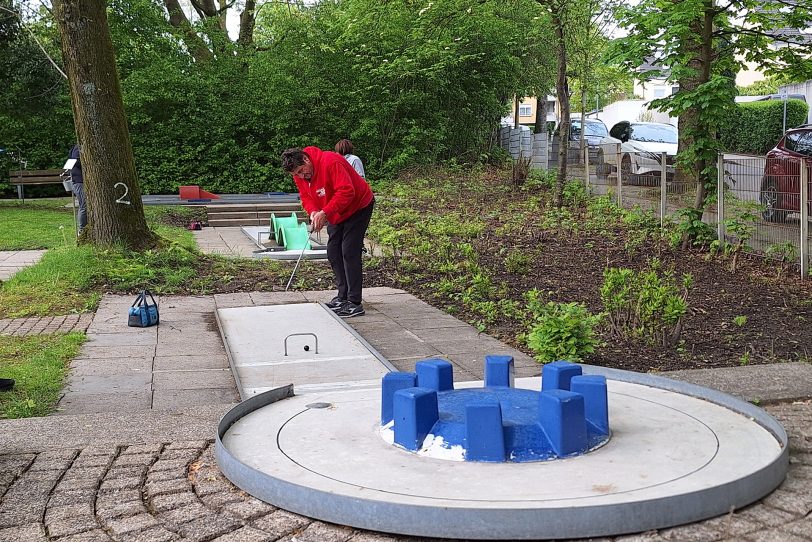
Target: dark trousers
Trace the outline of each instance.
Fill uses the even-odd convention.
[[[78,232],[81,232],[87,224],[87,215],[86,198],[83,183],[76,183],[72,185],[74,195],[76,196],[78,204]]]
[[[359,304],[362,300],[362,286],[363,280],[361,259],[364,237],[370,221],[374,204],[374,199],[368,206],[358,211],[340,224],[327,226],[328,236],[327,255],[336,279],[338,290],[338,297]]]

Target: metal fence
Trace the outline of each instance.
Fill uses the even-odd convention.
[[[742,242],[752,251],[783,262],[800,262],[802,277],[808,277],[810,265],[809,217],[810,213],[810,171],[812,160],[794,157],[768,158],[748,155],[727,154],[719,156],[717,189],[723,190],[726,197],[718,199],[717,216],[718,237],[733,243]]]
[[[717,193],[724,194],[715,207],[704,210],[703,221],[716,229],[718,239],[722,239],[734,246],[739,245],[746,251],[777,260],[785,264],[799,264],[802,277],[807,278],[812,260],[810,256],[809,217],[812,207],[809,200],[812,159],[801,160],[796,158],[773,159],[757,156],[726,154],[719,155]],[[664,153],[623,152],[617,144],[590,147],[570,156],[569,177],[583,180],[592,194],[612,196],[618,204],[626,208],[637,207],[654,212],[662,221],[683,209],[694,206],[695,186],[693,182],[675,182],[673,158]]]

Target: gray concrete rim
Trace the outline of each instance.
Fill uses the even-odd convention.
[[[610,379],[658,388],[705,400],[747,417],[770,432],[780,445],[781,453],[769,464],[747,476],[706,489],[639,502],[549,510],[537,509],[448,508],[398,504],[339,495],[280,480],[240,462],[223,444],[222,439],[233,423],[250,412],[291,396],[293,387],[278,388],[251,398],[228,412],[219,423],[215,451],[219,467],[232,482],[255,497],[292,511],[322,520],[361,528],[400,534],[449,538],[529,540],[538,539],[585,538],[633,533],[684,524],[728,513],[731,507],[739,508],[758,500],[772,491],[784,480],[789,464],[788,438],[784,429],[775,419],[760,408],[718,391],[657,376],[584,365],[584,374],[604,374]]]

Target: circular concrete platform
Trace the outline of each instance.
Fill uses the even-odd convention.
[[[246,401],[226,415],[220,425],[216,456],[221,469],[235,484],[259,498],[283,508],[326,521],[386,532],[424,536],[482,539],[575,538],[623,534],[667,527],[723,514],[763,497],[783,481],[788,462],[786,433],[778,423],[759,408],[718,392],[649,375],[586,367],[583,373],[607,375],[612,436],[608,444],[590,454],[561,460],[515,464],[452,462],[418,456],[389,445],[379,437],[380,390],[337,391],[286,397],[291,390],[275,390]],[[540,390],[540,378],[517,380],[516,387]]]

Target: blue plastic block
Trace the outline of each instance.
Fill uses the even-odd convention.
[[[428,359],[416,363],[417,383],[419,387],[431,389],[439,392],[442,391],[453,390],[453,369],[451,363],[442,359]]]
[[[394,442],[407,449],[415,451],[420,449],[426,436],[431,432],[432,428],[439,418],[437,394],[435,390],[419,387],[396,390],[393,400],[394,410],[393,414],[395,423],[394,428]]]
[[[466,446],[465,459],[468,461],[505,462],[505,447],[501,408],[499,401],[482,401],[468,404],[465,411],[466,437]]]
[[[570,390],[570,382],[573,376],[577,376],[582,374],[582,369],[580,365],[564,361],[556,361],[544,365],[542,371],[542,391],[549,390]]]
[[[393,419],[393,398],[396,391],[403,389],[416,387],[417,383],[417,377],[415,372],[390,372],[383,377],[382,382],[381,409],[381,425],[385,425]]]
[[[514,387],[514,359],[512,356],[500,355],[487,355],[485,358],[485,387]]]
[[[584,399],[582,395],[564,390],[548,390],[540,392],[539,409],[539,423],[547,436],[554,451],[560,457],[586,452],[588,446],[586,424],[584,413]]]
[[[602,434],[609,434],[608,409],[607,389],[606,378],[601,375],[581,375],[572,378],[570,388],[572,392],[581,394],[584,398],[585,419],[591,424]]]

